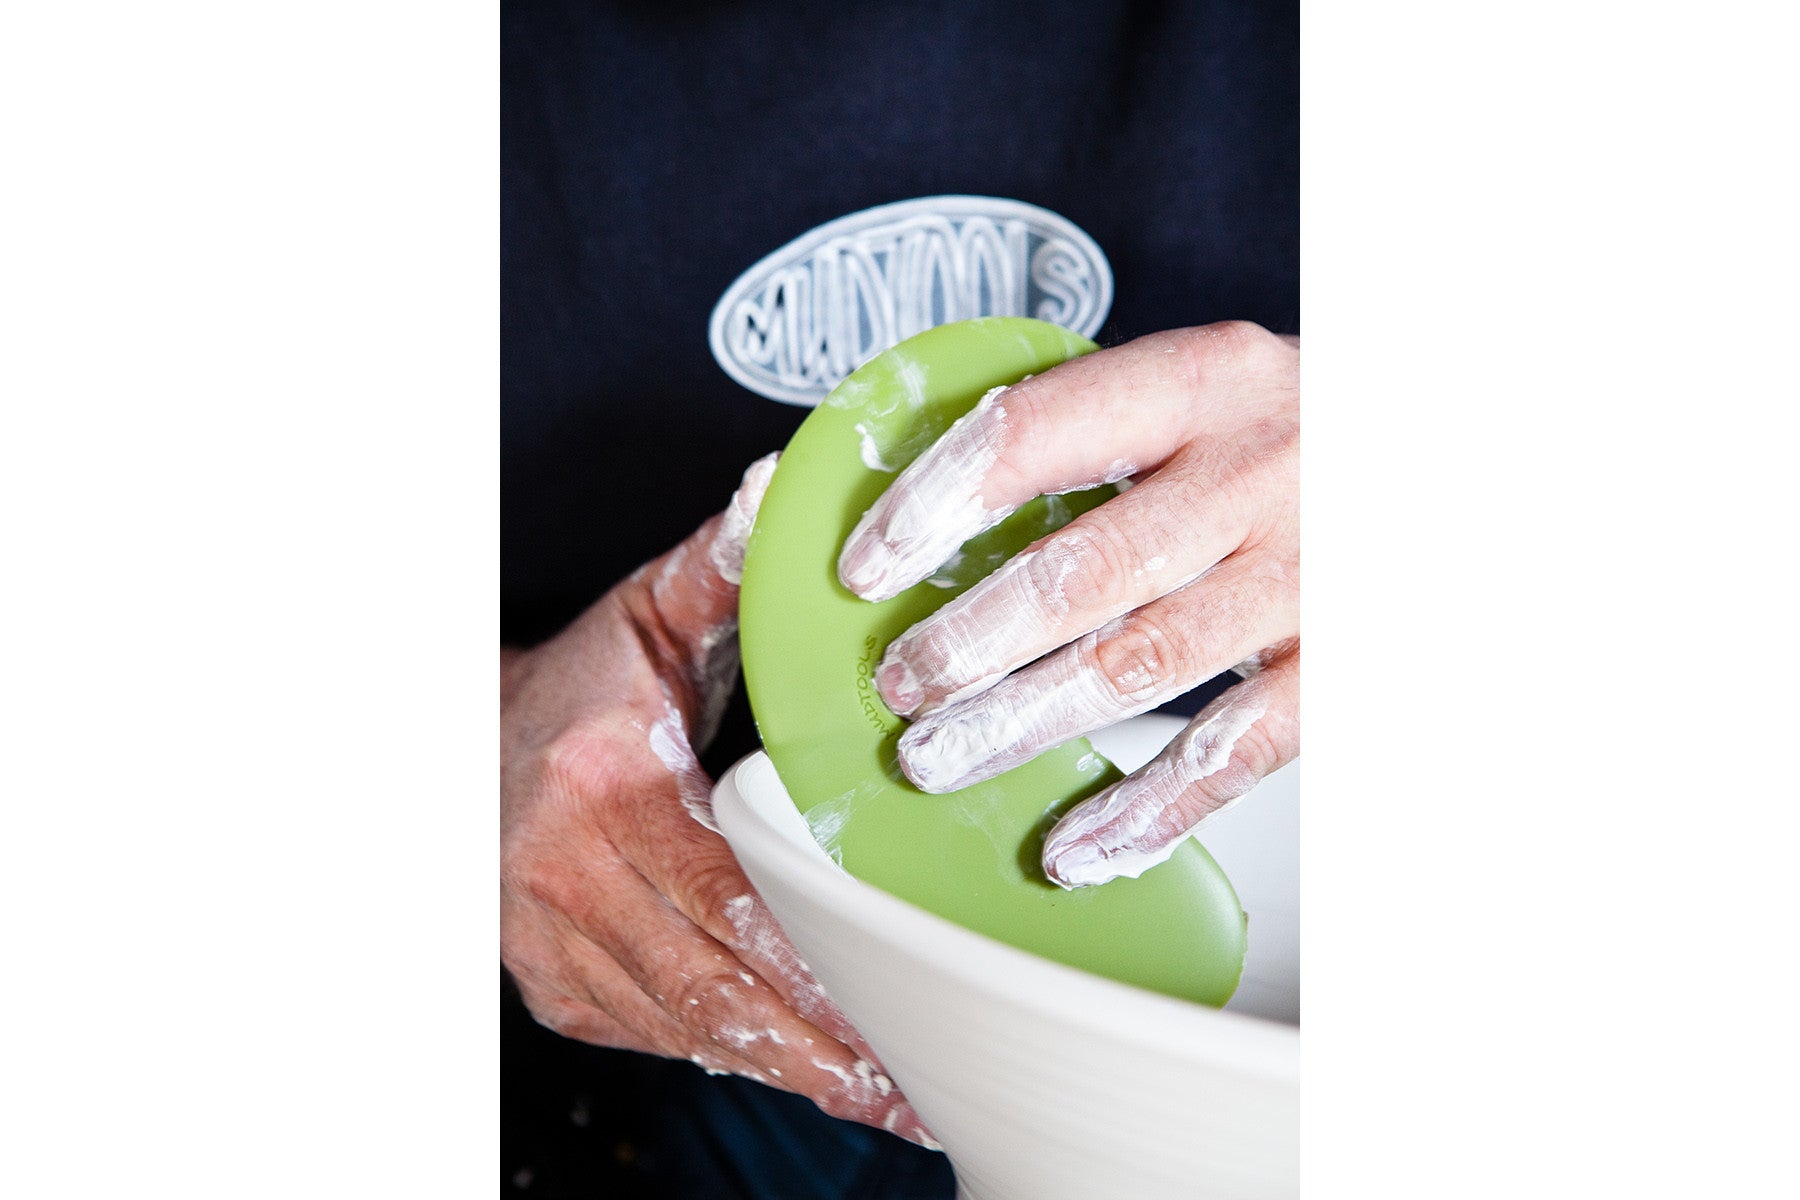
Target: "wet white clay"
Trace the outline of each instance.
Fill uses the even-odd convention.
[[[1072,810],[1045,839],[1044,860],[1048,876],[1065,889],[1096,885],[1118,878],[1134,878],[1169,859],[1179,845],[1208,819],[1232,805],[1254,786],[1255,780],[1245,771],[1225,785],[1210,788],[1211,806],[1173,829],[1167,821],[1177,798],[1227,769],[1235,745],[1268,710],[1255,697],[1235,697],[1228,692],[1195,719],[1158,759]]]
[[[921,717],[899,739],[901,769],[915,785],[932,794],[952,791],[1016,766],[1043,749],[1105,725],[1148,711],[1177,693],[1177,685],[1151,678],[1146,670],[1140,678],[1125,677],[1115,685],[1091,667],[1095,644],[1116,634],[1122,623],[1115,619],[1029,669],[1008,676],[969,701],[944,706]]]
[[[848,1028],[848,1022],[826,994],[766,906],[753,895],[745,893],[726,902],[724,914],[735,932],[733,948],[765,972],[779,978],[785,986],[796,1012],[813,1024],[834,1029]],[[779,1034],[770,1031],[767,1035],[778,1044],[786,1045]]]
[[[932,617],[914,626],[889,645],[876,675],[884,695],[901,715],[911,715],[922,685],[953,686],[937,706],[947,706],[981,693],[1013,670],[1038,656],[1014,653],[1019,646],[1032,646],[1045,629],[1045,611],[1060,618],[1070,611],[1065,589],[1069,577],[1081,567],[1081,554],[1054,540],[1037,549],[1022,551]]]
[[[648,728],[647,737],[650,750],[674,778],[681,804],[690,817],[714,833],[719,831],[712,812],[711,783],[699,767],[680,711],[665,692],[665,712]]]
[[[883,461],[881,449],[874,434],[866,424],[858,422],[854,427],[860,438],[860,456],[865,466],[872,470],[882,472],[894,472],[896,468]]]
[[[709,555],[711,563],[722,579],[731,584],[741,583],[744,555],[756,512],[775,470],[779,454],[770,454],[756,461],[745,472],[739,487],[726,508],[722,525],[710,548]]]
[[[886,600],[932,573],[971,538],[997,524],[1013,511],[1013,506],[985,504],[981,492],[987,473],[1004,449],[1006,412],[1000,399],[1005,387],[992,389],[901,474],[852,531],[839,573],[843,584],[869,600]]]

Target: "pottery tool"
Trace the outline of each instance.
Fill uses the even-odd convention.
[[[1121,777],[1084,739],[1077,739],[987,782],[939,796],[919,792],[899,772],[895,745],[906,723],[884,705],[871,679],[889,642],[1031,543],[1114,494],[1112,487],[1038,499],[970,542],[936,576],[883,603],[865,602],[841,586],[837,558],[852,528],[897,474],[991,388],[1011,384],[1097,347],[1055,324],[1020,318],[984,318],[930,329],[879,355],[844,380],[807,418],[784,452],[760,509],[747,549],[740,604],[742,658],[749,696],[765,749],[816,838],[849,873],[920,907],[1013,946],[1117,980],[1210,1005],[1224,1004],[1239,981],[1245,946],[1244,915],[1228,879],[1202,847],[1190,839],[1170,860],[1141,876],[1069,892],[1047,881],[1039,862],[1044,835],[1067,809]]]

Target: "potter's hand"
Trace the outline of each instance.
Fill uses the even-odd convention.
[[[915,1112],[871,1063],[861,1040],[809,973],[712,825],[709,782],[695,756],[713,733],[737,670],[736,611],[745,539],[775,462],[773,455],[753,465],[729,508],[675,549],[620,584],[553,641],[502,661],[502,956],[536,1019],[562,1034],[592,1043],[688,1059],[709,1070],[730,1072],[809,1096],[828,1112],[924,1140]]]
[[[1069,812],[1045,842],[1044,869],[1064,887],[1097,884],[1162,863],[1198,824],[1298,754],[1298,342],[1240,322],[1156,334],[1072,361],[986,398],[895,480],[853,532],[839,560],[840,580],[864,599],[885,600],[928,577],[966,541],[1034,497],[1129,479],[1136,484],[1033,546],[890,645],[875,676],[889,707],[917,718],[899,742],[901,770],[925,792],[945,793],[997,775],[1052,746],[1148,710],[1235,665],[1249,678],[1214,701],[1155,762]]]

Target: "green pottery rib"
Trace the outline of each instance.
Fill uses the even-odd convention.
[[[938,326],[876,357],[841,383],[803,423],[780,460],[749,541],[741,595],[741,645],[748,691],[765,750],[820,843],[853,875],[927,910],[1016,947],[1129,984],[1213,1006],[1225,1003],[1238,983],[1245,947],[1244,916],[1229,881],[1208,853],[1194,840],[1144,876],[1068,893],[1047,881],[1038,862],[1044,836],[1059,814],[1120,776],[1084,739],[1069,742],[991,781],[939,796],[919,792],[897,770],[896,741],[906,722],[884,706],[870,678],[889,642],[1027,545],[1113,494],[1111,487],[1037,500],[967,545],[954,565],[889,601],[873,604],[853,596],[836,578],[837,557],[853,526],[899,472],[992,387],[1016,382],[1096,347],[1059,326],[1022,318],[990,318]]]

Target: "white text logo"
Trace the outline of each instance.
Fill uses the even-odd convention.
[[[716,359],[733,378],[761,395],[788,403],[814,406],[846,375],[876,354],[921,331],[948,322],[982,316],[1033,316],[1093,337],[1104,321],[1112,299],[1111,269],[1096,243],[1078,227],[1051,211],[1017,201],[977,196],[940,196],[905,201],[858,212],[816,228],[761,260],[727,289],[712,313],[709,338]]]

